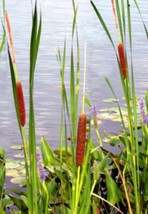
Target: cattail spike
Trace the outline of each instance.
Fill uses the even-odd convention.
[[[20,123],[23,128],[26,122],[26,117],[25,106],[24,97],[22,85],[20,81],[19,80],[16,84],[17,95],[18,103],[18,107],[20,119]]]
[[[8,13],[6,10],[5,15],[6,23],[8,32],[10,45],[12,54],[12,59],[14,65],[16,62],[14,48],[12,36],[11,28],[9,18]]]
[[[118,22],[116,14],[115,3],[114,5],[114,0],[111,0],[113,12],[115,21],[116,29],[118,29]]]
[[[76,164],[77,166],[81,166],[83,163],[84,156],[85,152],[86,142],[86,115],[85,113],[81,113],[79,117],[78,126],[77,139],[76,154]]]
[[[119,57],[120,65],[122,72],[123,78],[126,79],[127,77],[127,67],[125,54],[124,49],[124,47],[122,43],[119,43],[118,47],[118,51]]]

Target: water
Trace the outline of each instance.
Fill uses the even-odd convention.
[[[40,138],[44,135],[52,147],[57,146],[59,141],[60,119],[60,68],[56,58],[58,46],[62,51],[65,37],[67,41],[67,57],[69,58],[71,43],[71,28],[73,15],[72,4],[70,0],[58,0],[52,1],[42,0],[42,13],[43,23],[41,41],[38,58],[35,76],[35,109],[36,127],[37,143],[40,144]],[[109,78],[113,86],[118,97],[122,98],[122,92],[115,55],[112,47],[104,31],[97,18],[89,1],[83,0],[77,0],[78,6],[78,17],[77,17],[81,55],[81,73],[83,73],[84,61],[84,50],[85,42],[87,45],[87,58],[86,93],[91,99],[93,104],[96,104],[100,108],[110,105],[102,102],[103,99],[113,97],[105,81],[105,77]],[[8,11],[12,29],[19,77],[23,84],[27,111],[27,123],[28,121],[28,97],[29,63],[29,50],[31,26],[31,4],[29,0],[24,0],[20,1],[16,0],[7,0],[6,7]],[[5,48],[3,52],[0,56],[0,139],[0,145],[4,146],[7,150],[7,156],[11,157],[13,153],[9,148],[13,144],[20,144],[21,141],[14,108],[12,93],[8,59]],[[139,96],[144,96],[144,93],[147,88],[148,76],[148,65],[147,61],[148,51],[148,45],[146,37],[140,17],[135,6],[131,3],[133,30],[133,55],[136,89]],[[110,1],[94,1],[99,9],[106,22],[116,44],[117,44],[114,22],[110,5]],[[148,7],[147,0],[139,0],[138,3],[148,28]],[[107,122],[103,122],[99,129],[103,130],[106,129],[116,131],[117,127],[113,125],[110,127]],[[67,59],[66,70],[66,80],[68,83],[69,75],[69,62]],[[0,35],[1,37],[1,28]]]

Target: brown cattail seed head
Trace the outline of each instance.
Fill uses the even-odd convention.
[[[26,117],[25,106],[24,97],[22,85],[20,81],[19,80],[16,84],[17,96],[18,103],[18,107],[20,119],[20,123],[23,128],[26,122]]]
[[[84,156],[85,152],[86,142],[86,115],[85,113],[81,113],[79,117],[78,125],[77,138],[76,154],[76,164],[77,166],[81,166],[83,163]]]
[[[124,47],[122,43],[121,42],[118,46],[118,51],[120,64],[122,72],[123,78],[126,79],[127,77],[127,70],[126,59],[124,49]]]

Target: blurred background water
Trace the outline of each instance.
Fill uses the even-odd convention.
[[[56,56],[59,47],[62,51],[65,38],[67,42],[67,53],[66,76],[67,87],[69,86],[70,60],[71,36],[71,30],[73,15],[72,2],[69,0],[56,0],[52,1],[46,0],[41,0],[42,10],[42,16],[43,22],[41,40],[38,57],[35,75],[35,88],[34,92],[35,98],[35,114],[37,142],[39,145],[41,136],[45,136],[47,140],[53,148],[58,146],[59,140],[61,102],[60,83],[60,67],[57,61]],[[99,109],[111,105],[103,102],[103,99],[113,97],[105,81],[105,77],[109,77],[118,98],[122,98],[122,92],[118,69],[114,51],[102,27],[97,18],[89,1],[83,0],[77,0],[78,10],[77,22],[78,28],[80,48],[81,66],[81,74],[83,74],[84,60],[84,47],[87,43],[86,56],[87,54],[86,71],[86,94]],[[6,9],[8,10],[12,31],[16,56],[17,66],[19,74],[19,79],[23,82],[27,113],[27,124],[28,122],[28,92],[29,70],[29,54],[31,27],[31,17],[32,13],[31,6],[31,1],[27,0],[6,0]],[[13,144],[21,144],[21,140],[16,118],[13,100],[8,58],[5,47],[0,57],[0,146],[7,148],[7,156],[12,157],[12,151],[9,147]],[[132,22],[133,42],[133,57],[135,80],[136,89],[138,96],[143,97],[146,89],[148,88],[148,44],[140,16],[132,0],[131,3]],[[109,29],[115,43],[117,44],[116,34],[114,20],[111,7],[111,1],[100,1],[94,0],[95,4],[100,11]],[[147,0],[138,0],[139,5],[145,22],[148,28],[148,7]],[[104,121],[100,126],[100,130],[111,130],[115,132],[117,128],[114,124],[110,126],[108,122]],[[2,28],[0,28],[0,39],[2,34]]]

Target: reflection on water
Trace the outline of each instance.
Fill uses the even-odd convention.
[[[59,65],[56,59],[56,55],[58,47],[63,48],[64,39],[66,38],[67,42],[67,54],[69,57],[71,40],[71,28],[73,15],[72,4],[70,0],[57,0],[53,1],[43,0],[42,5],[43,25],[41,42],[35,76],[35,96],[36,130],[38,144],[42,135],[44,135],[53,147],[57,145],[59,140],[60,118],[60,70]],[[77,0],[78,6],[78,15],[77,19],[78,23],[79,39],[81,51],[81,71],[83,71],[83,66],[84,46],[87,42],[87,94],[90,94],[93,104],[95,104],[100,108],[106,105],[101,101],[105,98],[111,97],[111,93],[104,79],[107,75],[113,85],[118,97],[122,97],[122,94],[115,56],[113,49],[98,20],[89,2],[84,0]],[[28,113],[28,87],[29,65],[29,49],[31,25],[31,8],[29,0],[25,0],[19,1],[15,0],[6,2],[6,9],[8,10],[12,28],[18,69],[20,80],[23,82],[27,109]],[[14,109],[8,61],[5,49],[0,56],[0,137],[1,135],[0,144],[8,148],[12,144],[16,144],[21,142]],[[148,72],[148,65],[147,61],[148,47],[146,38],[140,17],[134,5],[131,5],[132,15],[133,43],[133,51],[136,88],[138,94],[142,96],[147,88]],[[105,20],[114,40],[117,44],[114,22],[110,5],[110,1],[96,1],[95,2]],[[148,7],[147,0],[139,0],[139,5],[148,28]],[[69,68],[69,60],[66,66],[66,77],[68,82]],[[103,124],[99,128],[104,129]]]

